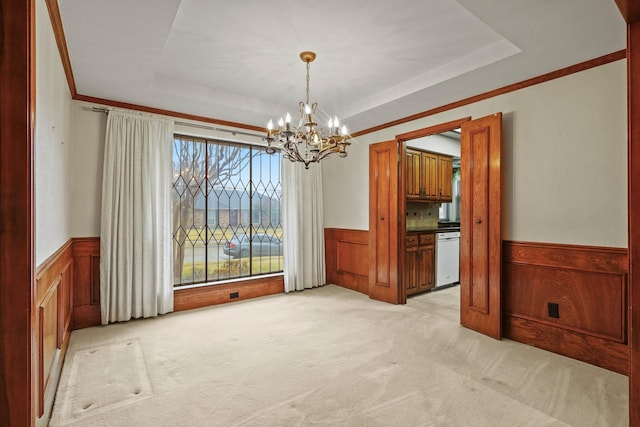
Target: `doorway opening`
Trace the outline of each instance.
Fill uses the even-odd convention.
[[[404,182],[399,189],[400,197],[405,199],[400,203],[404,210],[400,217],[404,227],[400,241],[406,245],[401,249],[403,272],[403,290],[406,296],[410,296],[427,293],[459,285],[460,252],[461,156],[461,123],[470,120],[465,118],[459,120],[401,135],[396,138],[402,151],[404,160],[400,175],[404,177]]]
[[[407,141],[426,136],[461,128],[461,151],[460,234],[460,322],[464,326],[498,339],[502,336],[501,308],[501,268],[502,264],[501,205],[501,176],[500,169],[502,112],[473,120],[466,118],[397,136],[394,140],[371,144],[369,150],[369,288],[369,298],[396,304],[406,304],[407,291],[406,268],[411,268],[410,260],[417,261],[428,252],[435,253],[434,235],[407,236],[407,201],[438,197],[451,199],[451,187],[432,186],[434,171],[447,171],[451,175],[452,159],[420,154],[420,158],[405,147]],[[429,162],[430,181],[428,186],[421,171],[411,176],[408,172],[427,161]],[[409,254],[409,246],[424,247],[424,251]],[[423,275],[417,282],[425,284]],[[415,269],[417,275],[425,269]],[[442,167],[433,167],[434,162]],[[442,183],[452,180],[438,180]]]
[[[407,292],[412,292],[412,279],[419,276],[411,276],[412,260],[416,257],[407,249],[415,243],[415,237],[407,235],[407,221],[402,221],[407,215],[407,201],[416,200],[422,201],[451,199],[451,187],[442,187],[442,182],[451,182],[450,178],[437,180],[439,187],[434,190],[430,185],[434,178],[433,155],[420,154],[420,165],[431,162],[425,169],[430,175],[428,181],[420,169],[417,187],[415,176],[410,174],[417,163],[417,158],[406,146],[407,141],[460,128],[461,189],[460,194],[460,255],[459,259],[460,303],[460,319],[461,325],[498,339],[502,336],[501,276],[502,262],[501,205],[501,176],[500,163],[502,138],[501,133],[502,113],[497,113],[473,120],[467,118],[397,136],[396,144],[400,166],[399,186],[394,187],[398,190],[398,248],[397,258],[399,262],[397,291],[400,303],[406,303]],[[442,159],[436,156],[437,172],[451,174],[452,158]],[[418,238],[418,245],[426,245],[435,238],[420,234]],[[418,275],[424,270],[416,269]],[[405,269],[403,276],[400,269]]]

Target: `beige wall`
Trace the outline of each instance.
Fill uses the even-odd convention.
[[[35,189],[35,261],[38,266],[59,248],[71,237],[70,179],[71,129],[71,98],[44,0],[36,0],[36,97],[34,181]]]
[[[101,205],[103,158],[106,123],[106,114],[91,111],[92,104],[73,100],[72,105],[72,121],[73,125],[72,136],[73,151],[72,156],[72,187],[71,208],[73,221],[71,230],[73,237],[89,237],[100,236],[100,211]]]
[[[323,164],[324,208],[325,227],[368,230],[368,144],[395,139],[395,135],[469,116],[476,118],[499,112],[503,112],[503,239],[618,247],[627,247],[626,94],[626,59],[612,63],[394,127],[360,137],[351,147],[347,159],[331,159]]]

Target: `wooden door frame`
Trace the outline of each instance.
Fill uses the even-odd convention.
[[[33,339],[34,329],[34,246],[33,151],[35,107],[35,0],[3,2],[0,8],[0,33],[5,37],[0,46],[0,253],[0,270],[2,274],[0,285],[0,418],[10,425],[30,426],[35,424],[35,344]]]
[[[629,425],[635,427],[640,426],[640,151],[637,147],[640,142],[640,80],[636,80],[633,76],[640,72],[640,20],[628,26],[628,50],[627,54],[628,76],[628,251],[629,255],[628,304],[628,335],[629,357],[628,367],[629,385]]]
[[[406,142],[419,138],[425,137],[457,129],[461,127],[463,123],[470,121],[471,117],[469,116],[409,132],[397,135],[395,139],[398,145],[400,160],[399,195],[399,218],[406,219],[406,192],[404,191],[406,183],[406,159],[405,154],[406,146]],[[398,254],[399,271],[404,271],[406,244],[404,237],[406,234],[406,220],[401,220],[398,225],[398,244],[399,256]],[[405,296],[404,300],[406,304],[406,289],[405,278],[402,277],[400,287]]]
[[[628,255],[629,261],[628,270],[628,337],[629,357],[628,366],[629,388],[629,425],[633,427],[640,427],[640,150],[634,147],[640,143],[640,80],[636,77],[640,71],[640,2],[629,0],[615,0],[618,7],[627,24],[627,92],[628,110],[627,114],[628,128]]]

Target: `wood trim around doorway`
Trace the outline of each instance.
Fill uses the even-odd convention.
[[[640,72],[640,21],[628,24],[628,161],[628,214],[629,236],[629,329],[630,333],[629,370],[629,420],[631,426],[640,426],[640,147],[640,81],[637,76]]]
[[[3,425],[20,426],[34,425],[37,403],[34,386],[38,380],[35,358],[34,275],[33,151],[35,104],[35,0],[2,2],[0,9],[0,33],[3,37],[0,43],[0,177],[0,270],[2,274],[0,285],[0,414]]]

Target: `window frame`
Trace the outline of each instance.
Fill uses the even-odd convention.
[[[238,225],[232,226],[230,219],[226,227],[236,227],[232,237],[240,239],[247,235],[251,242],[253,236],[269,232],[282,243],[282,188],[281,175],[282,159],[278,152],[273,155],[267,154],[265,145],[236,141],[231,141],[216,137],[196,135],[174,131],[172,143],[172,209],[175,213],[176,194],[180,204],[182,199],[176,192],[176,144],[186,143],[191,144],[203,144],[206,177],[195,184],[204,195],[204,206],[201,219],[204,238],[191,241],[191,251],[195,248],[196,241],[204,242],[204,279],[198,280],[193,270],[196,263],[192,256],[192,267],[191,280],[184,280],[185,252],[189,245],[185,239],[181,243],[176,240],[177,227],[175,218],[170,232],[175,255],[175,244],[182,245],[182,265],[178,282],[174,271],[173,291],[195,287],[214,286],[284,275],[284,264],[282,258],[283,244],[279,256],[268,255],[268,263],[270,271],[264,272],[261,266],[256,272],[254,266],[255,262],[262,263],[264,255],[253,255],[253,244],[249,244],[248,273],[244,273],[239,269],[238,275],[233,275],[229,272],[229,277],[220,278],[220,274],[210,274],[209,266],[212,261],[209,255],[211,241],[215,240],[218,245],[218,263],[221,263],[220,255],[223,250],[223,241],[214,238],[210,225],[211,213],[220,222],[220,210],[211,210],[210,196],[215,196],[214,188],[210,183],[217,180],[208,176],[209,166],[209,145],[225,146],[249,150],[240,161],[241,171],[231,176],[236,176],[243,173],[242,168],[248,168],[249,180],[245,183],[244,192],[248,193],[248,209],[244,233],[240,233],[238,229],[243,228],[243,213],[242,190],[234,188],[230,191],[239,195]],[[254,179],[255,162],[258,156],[277,156],[277,170],[272,173],[267,185],[262,187],[265,192],[261,192],[258,183],[263,181]],[[255,212],[256,200],[258,209],[262,208],[261,201],[266,195],[269,201],[269,221],[274,218],[273,203],[277,199],[276,217],[278,221],[275,225],[270,222],[267,226],[254,223],[254,217],[262,218],[261,212]],[[195,196],[191,193],[193,209],[190,227],[196,227]],[[272,186],[273,193],[267,194],[268,185]],[[228,192],[228,188],[221,187],[216,190]],[[228,211],[233,211],[230,197]],[[188,186],[188,180],[184,179],[181,172],[182,181]],[[179,158],[178,170],[181,170],[182,162]],[[272,167],[274,162],[269,160],[266,164]],[[217,206],[221,206],[217,195]],[[229,264],[235,259],[229,257]],[[275,262],[275,270],[270,266]],[[273,182],[276,175],[278,182]],[[275,230],[280,230],[278,235]]]

